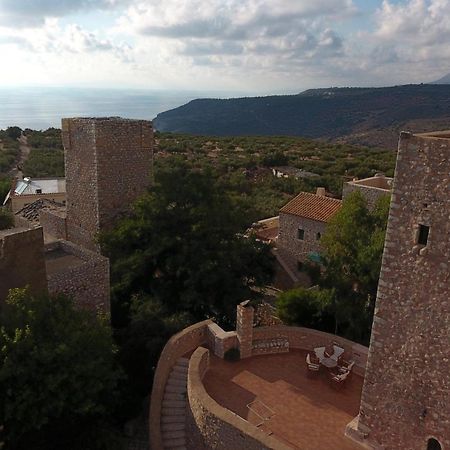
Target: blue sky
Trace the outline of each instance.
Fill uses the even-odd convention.
[[[0,73],[0,87],[21,85],[115,87],[184,90],[210,90],[249,93],[291,93],[314,87],[341,86],[376,86],[434,81],[450,71],[450,0],[163,0],[0,0],[0,54],[2,62]]]

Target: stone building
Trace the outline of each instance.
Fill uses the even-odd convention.
[[[393,179],[385,176],[382,174],[377,174],[373,177],[367,178],[359,180],[355,179],[352,181],[344,183],[343,188],[342,197],[343,201],[351,192],[357,191],[361,193],[366,199],[369,208],[373,208],[378,200],[380,198],[386,195],[390,195],[392,191]]]
[[[305,261],[318,261],[319,256],[321,249],[320,239],[325,231],[327,222],[332,218],[341,207],[342,201],[338,199],[327,197],[323,188],[318,188],[316,194],[302,192],[280,209],[279,218],[279,228],[277,244],[277,252],[281,257],[289,266],[292,271],[297,271],[297,266]]]
[[[62,135],[65,152],[65,167],[67,191],[67,239],[90,250],[100,251],[96,238],[99,231],[109,227],[120,214],[127,211],[134,200],[145,192],[150,183],[153,149],[153,131],[151,121],[132,120],[114,117],[110,118],[75,118],[62,120]]]
[[[51,293],[64,293],[73,297],[76,304],[84,308],[109,312],[109,260],[101,255],[96,239],[98,232],[111,226],[118,217],[129,209],[131,203],[144,193],[150,183],[151,177],[153,142],[152,124],[148,121],[113,118],[63,119],[62,123],[65,154],[67,205],[33,194],[30,202],[14,214],[15,226],[25,228],[18,231],[10,230],[0,236],[4,251],[0,251],[0,303],[9,289],[29,285],[47,289]],[[31,182],[24,189],[34,188],[35,183]],[[27,244],[30,248],[27,258]]]
[[[36,201],[42,199],[64,204],[66,203],[66,183],[64,178],[39,178],[31,179],[30,177],[26,177],[22,180],[15,180],[11,189],[5,199],[3,204],[8,206],[14,214],[15,213],[23,208]]]
[[[377,297],[367,369],[359,415],[347,432],[370,448],[400,450],[450,449],[450,265],[450,131],[425,134],[401,133],[392,199]]]

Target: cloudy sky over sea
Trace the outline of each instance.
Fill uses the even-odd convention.
[[[374,86],[434,81],[450,71],[450,0],[157,0],[0,0],[0,87],[24,85],[195,90],[213,90],[254,93],[293,93],[310,87],[331,86]]]

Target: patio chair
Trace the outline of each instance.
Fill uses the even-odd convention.
[[[348,373],[348,378],[352,377],[351,376],[352,370],[355,363],[355,361],[340,361],[344,364],[340,364],[338,367],[338,371],[341,375],[342,374]]]
[[[334,344],[333,347],[334,353],[330,357],[335,360],[338,361],[340,357],[344,354],[345,351],[344,348]]]
[[[337,374],[331,374],[330,372],[330,383],[333,388],[339,390],[343,388],[344,387],[350,373],[351,372],[345,372],[347,373]]]
[[[324,355],[325,351],[325,347],[316,347],[318,348],[314,348],[314,352],[316,356],[319,360],[320,363],[324,358],[326,356]]]
[[[308,376],[318,375],[320,368],[320,364],[316,363],[314,363],[311,361],[311,357],[309,353],[308,353],[306,357],[306,360],[308,372]]]

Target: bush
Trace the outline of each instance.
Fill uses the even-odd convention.
[[[240,360],[240,351],[238,348],[234,347],[229,349],[224,353],[224,359],[227,361],[236,361]]]

